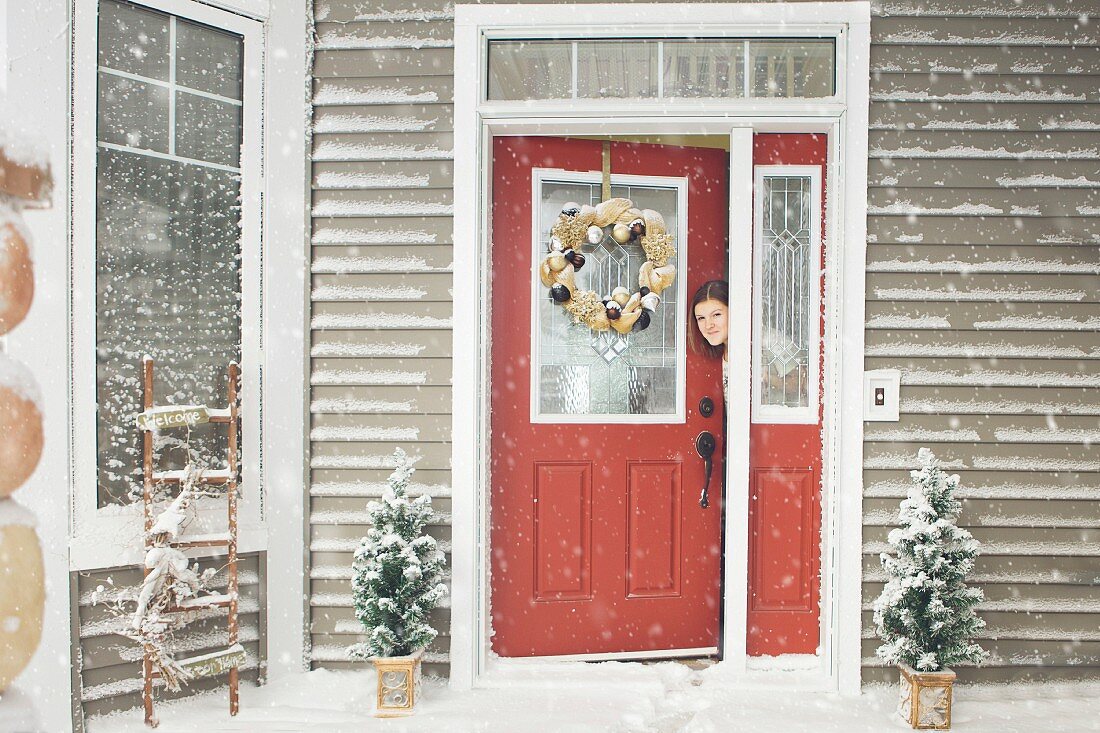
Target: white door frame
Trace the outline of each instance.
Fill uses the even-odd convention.
[[[825,331],[822,536],[822,649],[815,669],[792,677],[770,674],[765,682],[858,694],[860,681],[860,633],[863,332],[870,12],[868,2],[780,4],[542,5],[457,6],[455,36],[455,131],[454,306],[455,324],[453,360],[451,687],[466,690],[480,683],[489,661],[489,363],[489,285],[484,266],[489,254],[492,137],[502,135],[571,135],[730,134],[730,255],[751,251],[753,231],[742,223],[752,218],[752,132],[825,132],[829,140],[826,227],[826,307],[830,315]],[[615,35],[780,36],[817,31],[833,33],[837,39],[837,97],[821,101],[685,100],[685,104],[597,100],[565,100],[549,104],[484,102],[486,37],[609,35]],[[732,507],[748,507],[748,414],[751,378],[750,319],[730,323],[730,395],[739,394],[745,421],[728,425],[723,662],[733,674],[747,679],[751,665],[745,651],[748,556],[747,514]],[[752,269],[730,266],[731,312],[752,313]]]

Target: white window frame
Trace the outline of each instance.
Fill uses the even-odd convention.
[[[686,422],[686,381],[682,378],[686,372],[686,318],[676,318],[677,374],[676,409],[674,413],[649,415],[609,414],[543,414],[540,410],[541,398],[538,356],[541,352],[541,330],[538,326],[539,303],[547,294],[538,279],[532,277],[531,304],[531,350],[532,358],[530,372],[530,420],[534,424],[682,424]],[[677,197],[677,229],[676,234],[677,262],[686,262],[688,248],[688,179],[681,177],[611,174],[611,185],[649,186],[675,190]],[[602,180],[600,172],[568,171],[555,169],[533,168],[532,173],[532,242],[542,241],[539,211],[542,186],[545,181],[593,184],[599,185]],[[677,305],[686,309],[687,288],[685,277],[677,277],[676,282]]]
[[[826,305],[831,316],[826,325],[824,382],[821,652],[809,674],[765,673],[764,684],[858,694],[860,686],[863,323],[864,319],[870,30],[870,3],[860,0],[824,3],[614,4],[574,5],[565,14],[561,5],[457,5],[455,25],[455,142],[454,295],[456,328],[453,347],[452,541],[451,687],[464,690],[506,679],[509,665],[493,665],[490,652],[488,500],[489,472],[489,377],[488,278],[478,263],[490,256],[491,139],[499,135],[600,135],[719,134],[730,136],[730,252],[731,312],[746,313],[741,323],[731,323],[730,395],[744,391],[745,421],[728,427],[724,613],[722,646],[726,669],[750,684],[754,673],[745,648],[747,582],[748,420],[751,373],[749,339],[752,280],[751,268],[743,266],[751,250],[752,134],[757,132],[825,132],[829,141],[827,234]],[[486,39],[514,37],[521,30],[544,36],[598,35],[603,28],[623,37],[640,33],[710,36],[729,28],[729,34],[805,35],[809,28],[844,40],[836,46],[837,100],[692,100],[656,107],[647,100],[555,100],[548,104],[481,102],[486,74]]]
[[[751,421],[756,424],[817,424],[819,420],[820,347],[821,343],[820,327],[821,227],[810,223],[810,301],[806,315],[806,333],[817,335],[810,340],[808,358],[808,405],[799,407],[762,404],[761,378],[763,371],[763,246],[763,182],[766,177],[809,177],[811,189],[811,212],[821,212],[821,175],[819,166],[783,165],[760,165],[755,167],[754,189],[757,193],[754,209],[753,269],[753,321],[752,404]]]
[[[74,5],[72,66],[73,74],[73,110],[71,191],[70,290],[72,504],[70,534],[70,568],[82,570],[140,563],[143,555],[141,502],[120,507],[98,508],[95,332],[96,328],[96,185],[98,61],[98,0],[84,0]],[[140,0],[137,4],[243,36],[242,143],[240,161],[241,189],[241,383],[242,455],[239,510],[239,552],[246,553],[267,548],[263,506],[263,469],[261,463],[261,428],[263,289],[261,281],[263,164],[262,157],[264,27],[261,22],[190,0]],[[225,514],[221,504],[199,510],[213,519]],[[209,407],[225,408],[224,399]],[[155,157],[176,159],[158,152]]]

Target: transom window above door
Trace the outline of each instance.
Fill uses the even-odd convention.
[[[488,46],[488,101],[625,98],[640,99],[711,98],[726,99],[780,98],[821,99],[836,95],[836,41],[831,38],[669,38],[489,40]]]

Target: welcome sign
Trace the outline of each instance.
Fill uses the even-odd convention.
[[[209,412],[205,406],[171,406],[155,408],[136,415],[139,429],[157,431],[163,429],[192,426],[197,424],[209,422]]]

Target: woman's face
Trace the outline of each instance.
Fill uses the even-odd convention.
[[[728,330],[727,317],[728,309],[725,303],[712,299],[708,299],[697,304],[694,309],[696,323],[701,333],[710,345],[714,346],[725,345],[727,338]]]

